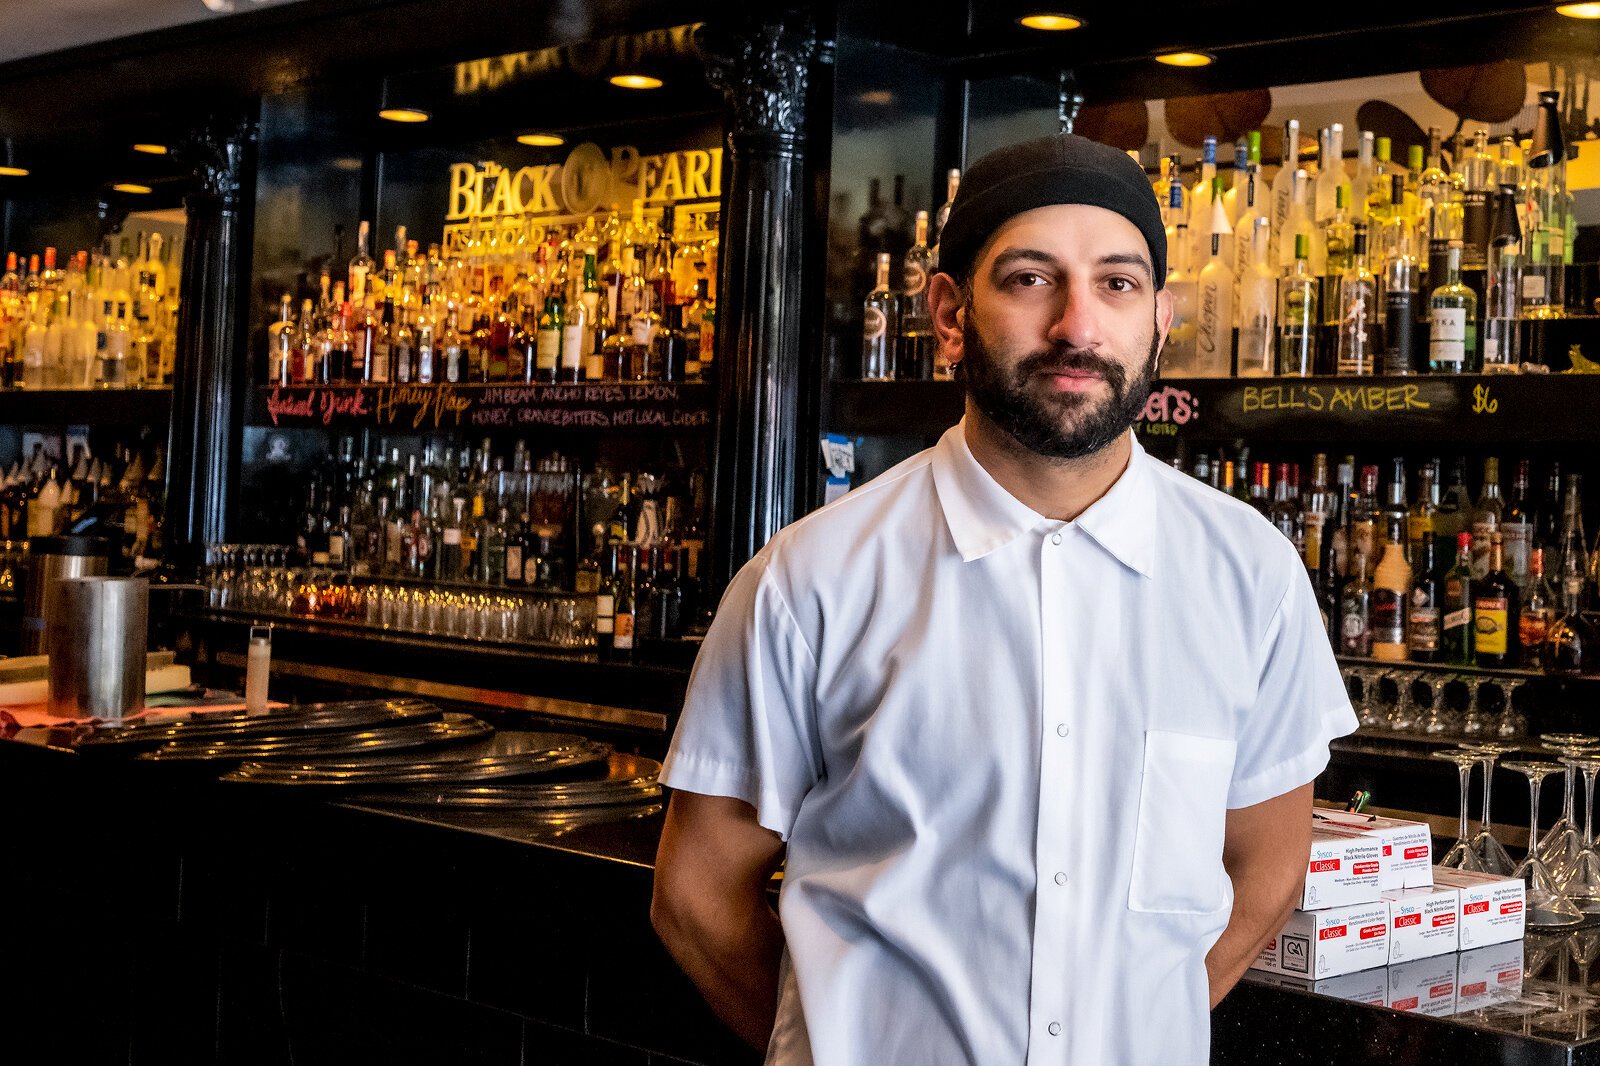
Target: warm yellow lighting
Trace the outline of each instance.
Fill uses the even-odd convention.
[[[1214,63],[1214,57],[1204,53],[1185,51],[1172,52],[1160,54],[1155,57],[1156,61],[1168,65],[1179,67],[1202,67]]]
[[[892,104],[895,99],[894,95],[891,91],[884,89],[864,91],[857,97],[861,102],[877,106],[886,106]]]
[[[169,151],[168,147],[164,145],[148,143],[136,143],[131,146],[133,151],[144,154],[159,155],[166,155]]]
[[[399,123],[420,123],[428,121],[431,117],[429,113],[423,110],[407,108],[385,108],[378,112],[379,117],[386,120]]]
[[[1085,24],[1081,18],[1063,13],[1045,13],[1041,12],[1020,17],[1018,23],[1027,28],[1045,31],[1067,31],[1081,28]]]
[[[559,146],[565,143],[564,138],[558,135],[543,133],[527,133],[516,137],[517,142],[525,145],[537,147],[552,147]]]
[[[30,171],[26,168],[12,166],[0,165],[0,176],[15,177],[24,177],[29,175]]]
[[[1559,5],[1556,9],[1557,13],[1570,18],[1591,20],[1600,19],[1600,3],[1589,2]]]
[[[118,183],[111,186],[114,191],[130,194],[144,195],[152,192],[151,187],[144,185],[132,183]]]
[[[612,85],[629,89],[653,89],[662,87],[663,83],[660,79],[646,75],[634,74],[624,74],[611,77],[609,80]]]

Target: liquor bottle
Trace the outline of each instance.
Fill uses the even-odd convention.
[[[1305,567],[1314,574],[1321,562],[1322,547],[1331,505],[1327,476],[1327,456],[1318,452],[1313,458],[1310,484],[1301,511],[1301,522]]]
[[[1297,119],[1289,119],[1284,126],[1280,165],[1271,187],[1270,204],[1270,217],[1272,221],[1272,261],[1280,268],[1290,266],[1295,255],[1292,230],[1285,236],[1286,225],[1292,201],[1296,173],[1299,168],[1299,147],[1300,125]]]
[[[1213,212],[1215,181],[1217,170],[1215,136],[1206,136],[1202,143],[1202,155],[1195,184],[1191,187],[1188,199],[1187,230],[1190,245],[1186,250],[1190,264],[1199,264],[1205,260],[1209,251]]]
[[[1520,348],[1518,331],[1523,273],[1521,248],[1522,238],[1518,218],[1518,191],[1515,185],[1501,185],[1493,200],[1488,247],[1482,347],[1484,373],[1515,373],[1519,370]]]
[[[1325,292],[1329,304],[1338,304],[1338,285],[1354,261],[1355,222],[1350,218],[1346,196],[1349,188],[1343,184],[1334,185],[1334,204],[1331,212],[1318,220],[1317,238],[1322,248],[1323,272],[1330,280],[1331,290]]]
[[[1479,665],[1493,668],[1514,667],[1518,659],[1518,637],[1516,627],[1520,619],[1519,590],[1504,569],[1502,537],[1497,531],[1492,537],[1488,573],[1474,584],[1474,615],[1476,659]]]
[[[348,565],[349,547],[352,542],[351,523],[351,508],[347,505],[339,506],[337,519],[327,533],[327,552],[329,564],[337,568],[344,568]]]
[[[1412,568],[1405,559],[1403,543],[1403,522],[1399,519],[1389,519],[1381,558],[1373,575],[1371,597],[1372,654],[1374,658],[1389,661],[1404,661],[1408,656],[1408,643],[1406,629],[1406,603],[1413,586]]]
[[[1438,661],[1440,654],[1442,588],[1436,560],[1434,534],[1425,531],[1418,550],[1408,600],[1406,619],[1407,657],[1414,661],[1431,663]]]
[[[1547,642],[1556,619],[1556,595],[1548,580],[1544,577],[1544,554],[1542,548],[1534,548],[1529,552],[1526,582],[1522,590],[1520,612],[1518,618],[1518,637],[1522,655],[1521,666],[1526,669],[1539,670],[1547,668],[1548,650]]]
[[[1240,232],[1238,222],[1245,203],[1249,181],[1251,160],[1249,141],[1243,136],[1235,141],[1233,168],[1230,185],[1222,194],[1221,198],[1230,226],[1236,233]],[[1259,131],[1253,131],[1257,140],[1259,145]],[[1233,265],[1235,261],[1231,260],[1229,265]]]
[[[1496,178],[1496,160],[1489,150],[1487,130],[1480,128],[1474,134],[1472,150],[1458,168],[1465,178],[1466,183],[1461,202],[1463,250],[1461,269],[1465,272],[1482,271],[1486,266],[1491,230],[1494,189]]]
[[[1562,513],[1562,481],[1559,461],[1551,463],[1543,491],[1535,509],[1533,545],[1546,549],[1546,559],[1553,564],[1561,543]]]
[[[592,347],[590,305],[596,301],[585,298],[581,279],[573,279],[569,289],[569,295],[562,307],[563,317],[556,380],[570,384],[583,381],[585,359]],[[586,271],[592,263],[592,255],[586,258]]]
[[[1574,584],[1580,610],[1587,605],[1590,560],[1586,548],[1587,541],[1584,533],[1581,497],[1581,475],[1569,474],[1566,480],[1566,489],[1562,504],[1563,514],[1560,539],[1556,561],[1556,585],[1565,594],[1569,583]]]
[[[879,253],[877,260],[877,277],[874,287],[865,300],[863,305],[862,358],[861,378],[865,380],[885,381],[894,379],[891,321],[894,313],[894,296],[889,284],[892,257],[887,253]]]
[[[896,378],[906,380],[930,380],[933,376],[935,337],[927,299],[927,291],[932,255],[927,244],[928,212],[918,211],[915,217],[913,246],[907,251],[902,267],[902,289],[899,296],[898,321],[894,360]]]
[[[661,328],[657,330],[653,340],[654,350],[652,362],[661,381],[686,381],[688,349],[684,333],[681,327],[682,305],[671,305],[665,311]]]
[[[1441,552],[1442,562],[1446,567],[1454,565],[1454,551],[1460,534],[1469,530],[1472,512],[1471,498],[1465,482],[1466,459],[1459,457],[1452,462],[1450,482],[1441,498],[1434,517],[1434,525]]]
[[[1264,517],[1269,517],[1271,506],[1271,481],[1269,464],[1258,462],[1252,465],[1247,501],[1254,509]]]
[[[1470,526],[1472,537],[1472,565],[1475,578],[1481,580],[1489,572],[1491,538],[1499,533],[1505,504],[1501,494],[1498,459],[1490,457],[1485,459],[1483,480],[1479,498],[1472,511]]]
[[[673,231],[675,227],[675,207],[669,202],[663,206],[661,221],[657,231],[657,239],[653,257],[654,261],[649,281],[653,304],[658,313],[664,315],[667,307],[678,302],[673,275],[676,249],[673,239]]]
[[[389,348],[390,374],[394,381],[404,383],[415,383],[419,381],[420,373],[417,357],[416,336],[405,310],[397,308]]]
[[[1373,650],[1372,614],[1372,588],[1367,576],[1368,558],[1359,554],[1355,557],[1353,574],[1342,590],[1340,614],[1340,652],[1346,656],[1370,657]]]
[[[634,613],[633,624],[635,647],[643,647],[653,642],[659,630],[659,624],[655,611],[658,605],[655,595],[654,583],[656,578],[658,552],[656,548],[642,545],[638,548],[632,594]]]
[[[1198,306],[1195,375],[1203,377],[1229,377],[1233,369],[1233,301],[1234,277],[1223,254],[1223,240],[1232,235],[1222,199],[1220,179],[1215,179],[1210,197],[1209,258],[1198,278]]]
[[[1186,224],[1179,222],[1176,227],[1174,238],[1169,242],[1170,259],[1166,287],[1171,294],[1172,316],[1168,334],[1160,358],[1160,374],[1165,377],[1193,376],[1196,370],[1198,333],[1198,288],[1196,276],[1189,270],[1188,249],[1188,230]]]
[[[1450,665],[1471,666],[1476,662],[1473,612],[1476,592],[1470,564],[1471,548],[1471,533],[1458,534],[1456,548],[1456,562],[1445,574],[1442,591],[1440,644],[1442,661]]]
[[[478,551],[480,562],[478,567],[479,579],[486,584],[497,586],[505,584],[506,578],[509,513],[506,508],[500,506],[492,520],[487,518],[481,523],[478,539]]]
[[[1342,275],[1338,288],[1338,322],[1335,355],[1337,372],[1346,375],[1370,375],[1375,372],[1377,356],[1381,348],[1377,280],[1370,270],[1367,260],[1367,230],[1365,224],[1354,225],[1352,264]]]
[[[1530,496],[1530,462],[1524,459],[1518,461],[1509,500],[1505,504],[1500,518],[1499,527],[1503,540],[1506,569],[1518,586],[1525,586],[1530,572],[1529,561],[1534,543],[1534,503]]]
[[[1438,509],[1440,490],[1438,483],[1438,460],[1429,460],[1420,470],[1418,492],[1407,513],[1407,541],[1408,557],[1416,561],[1424,537],[1435,534],[1434,517]]]
[[[1379,468],[1375,465],[1366,465],[1361,468],[1360,491],[1351,512],[1351,532],[1353,539],[1349,546],[1353,554],[1366,560],[1369,573],[1375,564],[1377,557],[1380,509],[1377,497],[1379,477]]]
[[[1292,178],[1291,197],[1283,230],[1279,237],[1280,266],[1289,267],[1296,252],[1296,240],[1301,234],[1306,237],[1307,255],[1313,274],[1320,275],[1324,272],[1322,249],[1307,201],[1310,193],[1310,177],[1305,170],[1296,170]]]
[[[444,381],[452,384],[463,383],[468,380],[469,366],[466,341],[462,336],[458,327],[458,311],[452,307],[446,313],[444,329],[440,339],[440,362]]]
[[[279,319],[269,327],[267,356],[268,384],[276,386],[288,386],[293,382],[292,371],[298,343],[298,338],[294,322],[290,294],[284,293],[281,298]]]
[[[1277,470],[1277,478],[1274,486],[1271,504],[1266,514],[1274,526],[1292,542],[1301,541],[1303,546],[1305,535],[1302,520],[1302,508],[1291,477],[1289,463],[1279,463]]]
[[[1343,124],[1334,123],[1321,131],[1319,139],[1321,153],[1318,160],[1319,171],[1317,178],[1314,201],[1315,221],[1322,222],[1332,217],[1337,206],[1339,193],[1343,189],[1343,203],[1348,205],[1350,192],[1349,180],[1344,167],[1343,146]]]
[[[1564,266],[1572,250],[1567,227],[1574,217],[1567,188],[1566,169],[1568,150],[1558,106],[1559,92],[1539,92],[1538,115],[1534,123],[1531,150],[1527,158],[1529,214],[1524,237],[1525,267],[1521,302],[1522,315],[1535,320],[1563,316],[1565,303]]]
[[[556,381],[561,361],[562,349],[562,331],[564,324],[563,310],[560,298],[555,296],[547,296],[537,326],[534,380],[538,382],[551,383]]]
[[[1369,130],[1362,130],[1358,140],[1357,162],[1354,174],[1350,180],[1350,204],[1353,212],[1359,215],[1366,212],[1373,189],[1381,183],[1375,158],[1375,134]]]
[[[440,379],[438,341],[436,333],[437,323],[432,312],[431,295],[424,293],[421,298],[421,303],[414,330],[413,361],[415,365],[415,379],[418,384],[428,385],[433,384]]]
[[[1259,255],[1271,267],[1274,278],[1278,272],[1276,260],[1272,255],[1271,218],[1267,202],[1269,191],[1265,186],[1260,171],[1260,131],[1250,131],[1247,142],[1247,156],[1242,178],[1236,174],[1236,184],[1230,194],[1234,197],[1233,212],[1230,216],[1236,238],[1232,266],[1237,280],[1244,278],[1254,252],[1252,238],[1256,230],[1255,219],[1267,218],[1264,241]]]
[[[1435,373],[1473,373],[1480,368],[1476,331],[1477,295],[1461,282],[1461,261],[1462,245],[1459,240],[1451,240],[1448,245],[1442,283],[1434,289],[1429,299],[1430,353],[1430,370]]]
[[[611,645],[611,660],[616,661],[632,661],[636,642],[635,625],[634,574],[637,569],[636,548],[629,546],[622,546],[617,549],[618,562],[615,570],[613,635]]]
[[[1289,376],[1308,376],[1316,372],[1317,360],[1316,327],[1319,320],[1319,280],[1311,271],[1308,260],[1308,241],[1303,233],[1293,238],[1293,256],[1290,266],[1279,282],[1277,373]]]
[[[1418,177],[1418,192],[1422,215],[1421,222],[1428,251],[1427,282],[1431,290],[1444,283],[1447,265],[1446,261],[1449,241],[1461,239],[1461,205],[1448,172],[1443,169],[1440,130],[1431,127],[1428,132],[1427,166]]]
[[[357,246],[356,255],[349,261],[347,279],[348,279],[347,296],[352,303],[361,304],[366,301],[368,280],[377,265],[368,253],[370,225],[368,220],[361,220],[358,225]]]
[[[1318,564],[1315,573],[1315,593],[1326,632],[1336,649],[1341,645],[1342,623],[1341,611],[1343,584],[1339,573],[1333,539],[1330,535],[1322,539]]]
[[[608,661],[612,658],[614,647],[616,591],[615,578],[617,570],[617,546],[610,546],[606,551],[606,565],[600,575],[596,595],[596,615],[595,628],[597,652],[602,661]]]
[[[1236,235],[1236,245],[1246,249],[1243,271],[1235,280],[1235,317],[1238,327],[1237,358],[1238,372],[1241,377],[1270,376],[1276,372],[1277,272],[1269,265],[1270,221],[1259,213],[1251,217],[1247,214],[1240,226],[1250,225],[1248,229],[1240,229]]]
[[[1415,351],[1416,309],[1419,272],[1417,259],[1413,252],[1411,225],[1399,214],[1404,182],[1402,175],[1392,175],[1391,180],[1391,196],[1398,221],[1390,224],[1386,233],[1388,244],[1384,269],[1384,345],[1381,366],[1383,373],[1391,375],[1411,374],[1420,370]]]
[[[1560,615],[1550,627],[1544,647],[1543,659],[1545,671],[1564,675],[1591,674],[1597,672],[1597,653],[1600,649],[1600,636],[1582,612],[1583,580],[1577,577],[1564,577],[1560,591],[1561,604]]]
[[[652,585],[652,594],[655,601],[653,611],[657,628],[654,638],[658,640],[676,640],[683,636],[685,629],[685,591],[681,578],[681,548],[674,546],[663,548],[660,553],[658,570]]]

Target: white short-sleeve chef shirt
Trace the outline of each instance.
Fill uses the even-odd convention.
[[[1130,463],[1108,493],[1070,524],[1042,518],[1004,490],[975,460],[958,425],[931,448],[779,533],[732,581],[698,659],[664,775],[674,789],[745,799],[788,844],[780,913],[787,949],[769,1063],[785,1066],[1177,1066],[1207,1062],[1210,1026],[1204,957],[1228,922],[1233,890],[1221,863],[1225,814],[1307,784],[1328,762],[1328,742],[1356,726],[1305,570],[1291,544],[1250,508],[1148,457],[1135,442]]]

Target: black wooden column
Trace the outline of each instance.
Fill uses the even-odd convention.
[[[224,541],[232,491],[239,477],[242,425],[244,316],[248,303],[241,272],[248,267],[248,235],[241,217],[241,193],[253,164],[256,127],[252,118],[216,121],[185,139],[175,152],[191,171],[193,190],[186,199],[187,223],[180,286],[168,463],[165,529],[168,561],[180,572],[192,571],[201,561],[205,544]]]
[[[803,162],[805,108],[809,67],[818,47],[809,21],[770,16],[747,26],[702,27],[699,38],[712,82],[723,90],[729,106],[717,323],[718,407],[712,490],[714,505],[708,581],[715,592],[795,514],[802,466],[798,449],[818,445],[800,439],[800,389],[818,387],[803,378],[804,213],[807,200]]]

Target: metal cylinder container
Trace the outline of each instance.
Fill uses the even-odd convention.
[[[56,585],[61,579],[107,574],[111,544],[103,538],[79,535],[37,536],[29,540],[29,568],[25,586],[21,650],[24,655],[44,654],[48,622],[55,610]]]
[[[93,717],[112,723],[143,709],[148,635],[148,581],[144,578],[88,576],[63,580],[58,584],[54,611],[46,633],[50,688],[49,713],[64,717]]]

